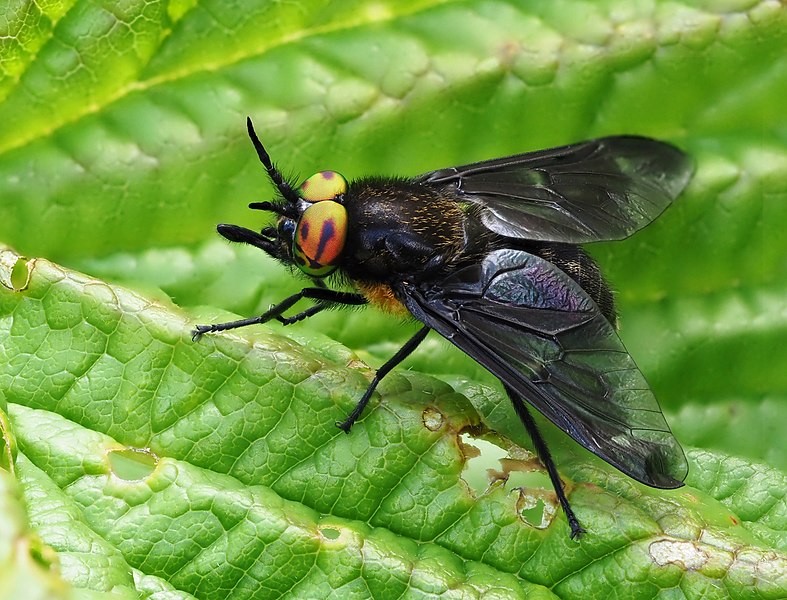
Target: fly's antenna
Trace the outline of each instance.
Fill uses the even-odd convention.
[[[267,202],[254,203],[250,204],[250,208],[256,209],[267,210],[293,219],[297,219],[298,215],[296,207],[300,199],[297,193],[272,163],[269,155],[256,134],[250,117],[247,117],[247,126],[248,134],[253,144],[259,159],[265,168],[271,180],[288,203],[283,205]]]

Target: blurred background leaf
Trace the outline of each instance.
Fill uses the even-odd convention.
[[[388,576],[417,582],[402,592],[440,595],[462,580],[462,594],[489,592],[496,576],[506,597],[604,595],[624,584],[630,597],[653,597],[683,578],[686,597],[781,597],[786,583],[776,575],[785,552],[787,446],[782,441],[787,415],[787,239],[781,229],[787,218],[787,13],[777,1],[637,2],[307,2],[242,4],[144,1],[76,2],[9,2],[0,31],[0,239],[19,252],[143,291],[145,300],[42,261],[31,265],[31,290],[2,291],[3,391],[10,417],[7,439],[18,435],[17,477],[34,531],[60,553],[63,577],[82,592],[217,597],[309,596],[363,597],[401,588],[347,571],[351,589],[330,579],[336,565],[364,544],[386,551],[359,564],[385,564],[396,556],[416,567],[390,566]],[[594,541],[583,541],[584,552],[565,541],[565,530],[504,522],[511,493],[482,494],[474,513],[454,470],[469,460],[451,427],[436,439],[454,450],[442,476],[454,476],[449,502],[397,454],[411,443],[422,460],[429,454],[409,405],[431,397],[457,427],[480,422],[528,447],[493,381],[474,363],[434,335],[404,367],[440,376],[471,402],[426,378],[393,378],[351,442],[337,438],[332,425],[364,387],[357,357],[377,367],[412,333],[414,325],[368,311],[324,314],[284,331],[273,326],[190,349],[189,324],[169,300],[194,312],[192,323],[219,318],[219,310],[250,316],[298,288],[301,282],[259,252],[216,241],[215,223],[264,224],[245,204],[273,194],[244,133],[248,114],[282,171],[303,176],[328,168],[352,177],[371,174],[402,175],[610,134],[633,133],[669,140],[695,156],[698,171],[688,191],[660,220],[629,241],[591,247],[618,293],[623,340],[650,381],[679,440],[689,449],[691,498],[657,494],[630,483],[584,454],[560,432],[546,431],[564,474],[603,487],[606,495],[577,488],[575,503],[592,512]],[[228,570],[211,578],[208,557],[235,565],[233,553],[208,544],[195,530],[205,506],[161,500],[170,512],[190,508],[176,525],[152,517],[123,526],[99,510],[113,494],[153,515],[149,500],[100,485],[112,471],[105,453],[123,447],[151,448],[161,461],[154,479],[246,507],[265,506],[272,523],[296,510],[298,535],[283,547],[319,549],[339,562],[297,582],[274,569],[265,573],[270,588]],[[425,514],[404,524],[402,505],[354,515],[339,482],[378,482],[386,468],[431,491]],[[270,397],[236,414],[216,399],[239,367],[247,381],[267,381]],[[320,463],[299,471],[291,438],[269,436],[271,414],[283,419],[294,395],[304,400],[302,429],[285,429]],[[626,542],[599,515],[662,512],[672,518],[626,520]],[[57,492],[66,529],[48,533],[39,523]],[[325,515],[345,519],[336,538],[313,537]],[[250,545],[261,555],[300,573],[288,552]],[[614,548],[642,578],[627,580],[611,566]],[[262,455],[232,440],[279,439]],[[479,540],[490,518],[498,546],[491,552]],[[73,558],[100,546],[101,568]],[[331,383],[299,388],[317,370]],[[58,477],[63,465],[46,457],[74,462],[74,476]],[[166,426],[148,408],[168,402]],[[145,523],[148,546],[127,541]],[[80,452],[77,441],[92,434],[94,453]],[[217,521],[249,524],[221,509]],[[376,506],[384,500],[373,484],[366,499]],[[653,543],[657,532],[669,533],[669,547]],[[400,416],[396,426],[386,421],[384,406]],[[732,535],[718,523],[744,523]],[[7,253],[18,280],[23,264]],[[684,517],[692,502],[708,508]],[[724,558],[734,548],[749,561]],[[336,481],[320,468],[335,463]],[[81,544],[62,545],[64,531]],[[760,586],[741,583],[756,573]],[[240,564],[261,565],[245,555]]]

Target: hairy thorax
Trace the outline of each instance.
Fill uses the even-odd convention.
[[[348,213],[348,231],[341,268],[348,277],[372,290],[366,284],[388,283],[410,279],[423,280],[444,274],[461,254],[465,243],[465,216],[460,204],[443,196],[435,190],[404,180],[385,188],[376,185],[374,180],[355,182],[351,193],[345,197],[344,204]],[[388,292],[371,291],[382,305],[388,305]]]

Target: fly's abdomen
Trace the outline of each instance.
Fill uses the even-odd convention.
[[[534,253],[555,265],[575,281],[595,302],[607,320],[615,327],[617,321],[613,294],[598,265],[581,246],[569,244],[549,243],[538,244]]]

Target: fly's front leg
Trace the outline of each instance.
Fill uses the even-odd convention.
[[[300,321],[315,315],[324,310],[331,307],[331,303],[320,303],[290,317],[284,317],[280,315],[276,317],[279,322],[286,326]],[[322,289],[328,289],[326,285],[322,279],[313,279],[312,282],[318,287]]]
[[[329,304],[317,304],[299,313],[288,317],[284,317],[280,315],[276,317],[276,320],[286,326],[298,322],[315,315],[332,306]]]
[[[363,305],[369,301],[360,294],[333,290],[323,287],[315,287],[313,288],[306,288],[275,305],[261,315],[254,317],[224,323],[196,326],[192,333],[192,337],[195,341],[205,333],[230,330],[250,325],[264,323],[276,318],[286,324],[304,319],[323,310],[333,304],[354,305]],[[310,299],[320,301],[318,305],[312,308],[317,310],[308,309],[289,318],[283,317],[282,314],[302,299]]]

